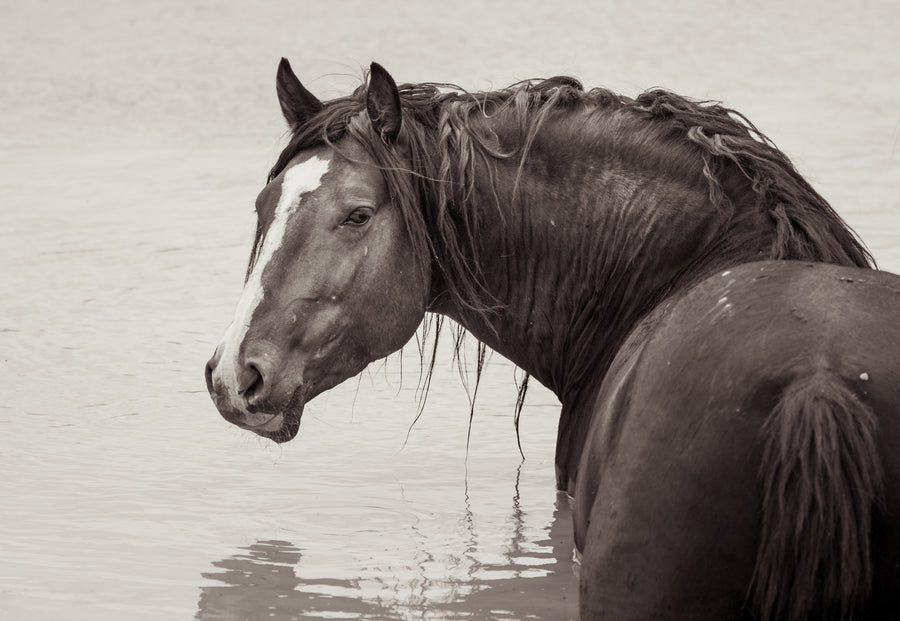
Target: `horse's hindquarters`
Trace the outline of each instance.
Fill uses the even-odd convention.
[[[837,611],[847,603],[877,619],[900,590],[896,569],[900,556],[896,515],[900,515],[900,330],[900,278],[884,273],[815,264],[769,262],[742,266],[707,279],[668,307],[659,309],[626,345],[604,382],[580,472],[576,494],[576,536],[583,547],[582,618],[739,618],[750,613],[751,581],[761,545],[814,547],[813,562],[842,566],[816,569],[838,577],[836,585],[814,577],[814,592],[827,599],[842,588],[864,592],[864,585],[827,551],[846,543],[798,528],[799,536],[763,520],[763,456],[767,443],[763,427],[795,383],[816,376],[833,383],[873,413],[876,429],[870,439],[883,472],[884,510],[846,505],[847,523],[864,534],[862,525],[873,519],[872,556],[874,598],[867,604],[857,605],[867,594],[858,592],[841,600],[809,602],[813,613]],[[803,413],[813,438],[832,438],[836,454],[856,465],[867,458],[846,439],[861,425],[851,410],[847,430],[827,431],[827,420]],[[799,468],[783,473],[787,494],[819,494],[812,478],[817,471]],[[791,584],[802,567],[786,561],[777,567],[776,584]],[[823,499],[841,509],[847,498]],[[871,469],[862,468],[863,476],[878,478]],[[813,460],[822,456],[807,445]]]

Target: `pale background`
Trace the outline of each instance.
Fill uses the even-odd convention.
[[[381,62],[400,82],[443,81],[474,89],[497,88],[525,78],[565,74],[631,94],[660,85],[697,98],[715,98],[745,113],[787,153],[812,183],[859,232],[884,268],[900,272],[900,9],[894,0],[866,2],[419,2],[132,2],[1,1],[0,37],[0,489],[0,619],[130,619],[507,618],[564,619],[574,616],[577,591],[566,503],[555,496],[552,461],[557,405],[552,395],[534,386],[522,417],[523,463],[513,431],[514,370],[495,355],[480,394],[466,459],[467,397],[447,355],[423,415],[406,437],[416,413],[417,357],[413,351],[392,358],[309,404],[298,439],[278,447],[225,424],[206,396],[202,367],[232,315],[251,241],[253,200],[285,137],[273,87],[277,61],[287,55],[303,81],[323,99],[354,88],[371,59]]]

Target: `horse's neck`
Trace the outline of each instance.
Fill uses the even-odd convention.
[[[618,159],[615,154],[570,143],[553,145],[536,141],[520,175],[517,158],[500,161],[492,175],[479,169],[473,203],[480,211],[479,236],[479,260],[487,288],[498,303],[499,310],[483,315],[448,302],[435,309],[454,318],[483,342],[510,359],[556,393],[566,408],[591,397],[616,351],[637,322],[669,292],[673,284],[692,277],[692,271],[712,269],[699,258],[712,239],[718,220],[704,183],[685,184],[684,180],[652,175]]]
[[[558,482],[564,487],[572,481],[595,397],[614,357],[640,321],[668,296],[719,270],[755,260],[775,258],[816,260],[848,265],[867,265],[867,254],[827,204],[794,172],[784,155],[734,130],[724,156],[720,144],[681,139],[663,122],[625,111],[566,108],[546,121],[520,165],[523,126],[503,121],[502,114],[485,116],[488,127],[481,135],[496,138],[498,158],[468,155],[477,164],[475,188],[466,188],[465,208],[478,211],[476,253],[467,264],[477,264],[498,311],[483,314],[472,310],[481,300],[468,303],[445,293],[438,273],[435,310],[450,315],[486,344],[506,356],[556,393],[563,406],[557,450]],[[502,160],[502,152],[518,155]]]

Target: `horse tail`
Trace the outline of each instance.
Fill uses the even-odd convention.
[[[759,618],[796,621],[814,618],[850,618],[871,592],[873,576],[870,536],[873,512],[882,499],[883,471],[876,444],[877,422],[875,414],[834,374],[823,372],[792,381],[763,425],[764,447],[760,475],[763,484],[762,529],[751,588],[751,598]]]

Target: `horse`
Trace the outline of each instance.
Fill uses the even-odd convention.
[[[694,100],[659,88],[630,97],[564,77],[524,81],[500,90],[473,93],[446,83],[398,84],[375,62],[356,91],[324,103],[304,87],[284,58],[277,71],[276,92],[291,135],[256,201],[257,229],[237,312],[206,368],[206,387],[225,420],[280,443],[296,436],[305,403],[406,344],[426,317],[449,318],[555,393],[561,404],[555,462],[558,487],[573,496],[574,544],[581,555],[580,612],[582,619],[896,619],[900,600],[900,277],[877,270],[863,243],[775,145],[744,116],[718,102]]]

